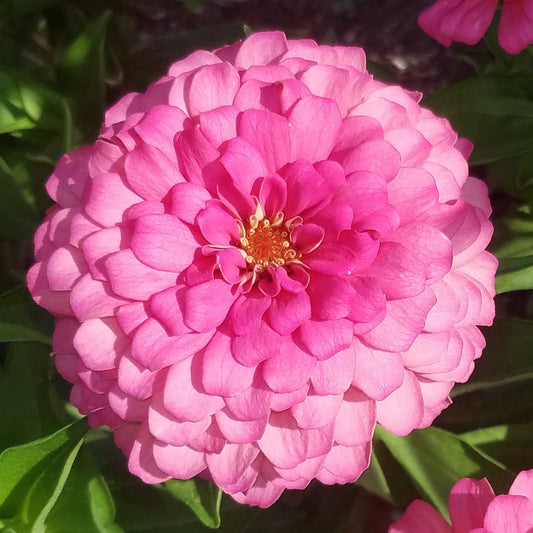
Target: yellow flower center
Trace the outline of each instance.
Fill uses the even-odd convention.
[[[284,265],[289,261],[297,260],[301,257],[301,253],[297,252],[292,246],[288,229],[283,223],[283,213],[278,213],[272,221],[265,217],[260,205],[258,205],[255,214],[249,217],[247,226],[241,223],[239,224],[241,237],[239,243],[247,264],[251,267],[259,266],[263,267]]]

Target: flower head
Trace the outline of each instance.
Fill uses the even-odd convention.
[[[519,472],[506,495],[495,495],[489,482],[485,479],[478,481],[472,479],[464,478],[457,482],[451,490],[449,498],[449,506],[451,525],[432,507],[424,501],[417,500],[410,504],[405,513],[398,521],[389,528],[389,533],[426,533],[430,531],[437,533],[527,533],[533,529],[533,470]]]
[[[287,488],[304,488],[314,477],[327,484],[354,481],[368,465],[373,431],[377,422],[399,435],[429,424],[449,403],[448,394],[455,381],[466,381],[485,343],[476,325],[492,323],[495,259],[484,250],[492,234],[486,186],[469,176],[465,156],[470,144],[457,138],[447,121],[418,106],[419,95],[374,80],[366,71],[364,53],[358,48],[319,46],[311,40],[288,41],[283,33],[256,33],[244,41],[213,52],[198,51],[171,66],[167,76],[153,83],[144,94],[128,94],[108,111],[98,141],[62,157],[46,186],[55,203],[35,236],[36,263],[27,274],[34,300],[57,316],[54,350],[58,371],[73,384],[71,400],[93,425],[108,424],[128,458],[131,471],[150,483],[202,474],[240,501],[267,507]]]
[[[498,5],[498,0],[438,0],[433,5],[421,13],[418,20],[420,26],[426,33],[445,46],[449,46],[454,41],[472,45],[478,43],[486,32],[490,25]],[[504,0],[498,32],[498,41],[501,47],[510,54],[518,54],[533,42],[533,0]]]

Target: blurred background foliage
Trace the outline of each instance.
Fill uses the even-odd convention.
[[[432,0],[267,0],[0,0],[0,391],[0,532],[199,532],[214,528],[233,533],[286,531],[383,532],[414,497],[424,497],[445,514],[449,488],[459,477],[489,477],[497,491],[505,491],[516,471],[533,467],[533,356],[533,215],[533,58],[530,50],[510,57],[497,46],[494,26],[480,46],[443,48],[417,29],[416,17]],[[326,487],[314,482],[306,491],[287,491],[272,508],[265,510],[237,505],[205,480],[174,481],[161,486],[147,486],[127,472],[126,461],[105,429],[90,429],[68,402],[69,386],[56,374],[49,354],[53,324],[50,316],[33,304],[24,286],[25,271],[32,260],[31,238],[50,201],[44,191],[44,182],[62,153],[95,140],[105,108],[128,91],[143,91],[151,81],[163,75],[171,62],[198,48],[211,49],[243,37],[248,31],[281,28],[291,37],[312,37],[321,42],[362,46],[367,52],[371,73],[389,83],[398,83],[426,94],[424,104],[449,119],[458,132],[473,141],[472,173],[488,182],[494,207],[495,237],[491,246],[501,262],[497,282],[497,318],[494,327],[486,330],[487,348],[470,381],[453,389],[453,405],[438,418],[434,427],[400,438],[377,428],[372,465],[355,485]]]

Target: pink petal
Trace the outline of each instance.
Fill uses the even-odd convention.
[[[429,311],[435,303],[435,298],[431,291],[427,289],[420,295],[411,298],[399,300],[387,301],[387,312],[384,319],[371,331],[363,335],[363,340],[367,343],[380,349],[388,351],[405,351],[409,349],[418,334],[423,330],[426,317]]]
[[[154,439],[145,425],[142,425],[134,441],[128,461],[128,469],[134,474],[140,477],[146,483],[152,484],[159,483],[166,481],[172,477],[171,475],[159,468],[154,459]]]
[[[254,444],[243,445],[227,444],[220,454],[210,454],[206,456],[207,463],[211,475],[216,484],[220,486],[224,486],[230,484],[236,484],[248,469],[259,453],[259,449]]]
[[[239,420],[232,416],[231,411],[227,410],[218,411],[215,416],[219,429],[226,439],[231,443],[241,444],[254,443],[261,438],[264,433],[267,423],[268,418],[266,416],[262,419],[254,420]]]
[[[128,338],[124,335],[115,319],[110,317],[102,319],[90,319],[83,322],[78,329],[74,337],[73,343],[75,348],[86,367],[92,370],[98,371],[107,370],[114,368],[120,356],[123,352],[129,342]]]
[[[172,477],[178,479],[188,479],[202,472],[206,467],[205,454],[192,449],[188,446],[176,447],[156,440],[153,447],[153,454],[155,462],[162,471],[166,472]]]
[[[124,168],[127,181],[135,193],[147,200],[160,201],[176,183],[184,181],[184,179],[175,163],[168,159],[161,150],[151,145],[142,143],[127,154],[124,165]]]
[[[281,342],[281,337],[265,323],[261,322],[257,329],[251,329],[247,334],[235,336],[232,339],[231,348],[234,358],[240,363],[247,366],[256,366],[261,362],[274,356],[278,353],[278,347]],[[230,317],[233,315],[230,310]]]
[[[251,420],[261,420],[267,418],[270,412],[271,400],[273,396],[273,392],[267,387],[259,373],[257,373],[254,378],[253,384],[241,394],[231,397],[224,398],[229,411],[236,419],[244,421]]]
[[[184,446],[188,444],[190,440],[195,438],[205,432],[211,423],[211,416],[197,422],[181,421],[175,420],[170,412],[165,409],[162,400],[162,394],[153,396],[148,413],[148,426],[151,434],[162,442],[176,446]]]
[[[175,185],[171,190],[169,196],[169,212],[184,222],[194,224],[196,217],[201,210],[205,208],[205,204],[211,197],[205,188],[193,183],[187,182],[183,182]]]
[[[337,135],[342,121],[338,106],[333,100],[313,96],[309,96],[298,101],[291,110],[288,116],[289,121],[294,130],[294,135],[291,150],[291,161],[303,159],[312,163],[327,159],[335,145]]]
[[[517,475],[510,488],[508,492],[511,495],[521,495],[527,497],[533,503],[533,470],[527,470],[521,472]]]
[[[423,402],[418,381],[413,373],[409,371],[405,371],[404,378],[402,385],[383,400],[377,401],[377,421],[389,431],[397,435],[406,435],[419,426],[423,417]]]
[[[336,320],[320,321],[310,320],[303,322],[296,333],[303,346],[308,352],[319,360],[327,359],[350,346],[353,338],[353,326],[351,321],[343,319]]]
[[[198,118],[200,129],[207,140],[215,147],[219,148],[224,142],[232,140],[236,138],[236,122],[239,111],[235,106],[222,106],[200,114]]]
[[[47,263],[46,273],[50,289],[54,291],[65,291],[70,290],[75,283],[86,272],[87,268],[82,254],[79,249],[69,246],[65,246],[54,250],[51,254]]]
[[[369,442],[364,445],[353,447],[347,447],[340,445],[334,445],[327,455],[322,467],[317,476],[318,480],[325,484],[346,483],[355,481],[368,466],[370,461],[371,446]]]
[[[95,280],[87,273],[74,286],[70,294],[71,305],[73,312],[80,321],[84,321],[91,318],[101,318],[115,315],[117,308],[126,303],[126,300],[116,297],[110,287],[108,283]]]
[[[290,411],[300,428],[305,429],[313,429],[320,428],[325,426],[335,419],[341,405],[342,399],[342,395],[329,395],[325,396],[309,394],[304,401],[292,407]]]
[[[362,445],[371,441],[376,423],[376,403],[358,389],[352,387],[346,391],[335,420],[335,429],[334,438],[335,442],[343,446],[350,447]]]
[[[310,301],[308,296],[304,291],[296,293],[290,293],[282,290],[273,300],[270,307],[267,312],[268,321],[270,326],[281,335],[287,335],[293,332],[300,325],[311,317]]]
[[[208,395],[201,388],[201,366],[192,360],[195,359],[190,357],[171,366],[168,371],[163,390],[163,405],[167,410],[180,420],[185,421],[198,422],[213,414],[224,407],[224,402],[221,397]]]
[[[174,145],[174,137],[177,132],[182,131],[184,122],[187,117],[183,111],[173,106],[159,105],[152,108],[141,120],[134,128],[135,131],[144,142],[149,145],[158,148],[172,163],[177,163]]]
[[[240,336],[255,332],[260,328],[262,316],[269,306],[271,301],[269,297],[265,296],[257,290],[252,289],[248,294],[239,296],[235,301],[230,310],[228,316],[228,320],[234,332]]]
[[[264,178],[261,183],[259,194],[259,200],[267,217],[271,220],[280,212],[284,210],[287,198],[287,187],[285,181],[277,175],[271,175]]]
[[[194,116],[204,112],[213,110],[222,106],[231,105],[235,95],[240,85],[240,78],[236,69],[231,65],[227,63],[219,63],[211,65],[204,65],[192,74],[188,79],[185,88],[185,98],[190,116]]]
[[[196,331],[203,332],[213,329],[220,325],[226,319],[229,309],[237,297],[237,293],[233,292],[233,286],[222,280],[218,279],[214,279],[188,288],[183,297],[184,320],[187,326]]]
[[[282,468],[290,468],[294,467],[306,459],[321,455],[329,450],[332,444],[332,433],[330,427],[309,430],[300,428],[292,416],[287,413],[272,413],[264,435],[257,443],[263,453],[273,464]]]
[[[216,64],[222,61],[214,54],[210,52],[202,50],[198,50],[190,54],[185,58],[174,63],[169,67],[168,76],[177,77],[181,74],[195,70],[206,65]]]
[[[282,337],[277,347],[277,352],[263,363],[262,370],[263,377],[267,385],[274,391],[283,393],[288,392],[292,392],[302,388],[307,383],[315,365],[316,359],[308,355],[295,344],[290,337]]]
[[[274,173],[290,161],[291,138],[288,121],[283,117],[267,111],[251,109],[241,113],[238,119],[237,126],[237,133],[255,147],[260,154],[266,166],[268,174]]]
[[[390,526],[389,533],[452,533],[452,528],[440,514],[432,507],[427,503],[421,500],[416,500],[410,504],[406,511],[400,519]]]
[[[404,367],[403,362],[399,354],[384,352],[370,348],[364,344],[357,342],[355,347],[356,370],[353,376],[352,384],[360,389],[371,398],[375,400],[383,400],[400,387],[404,378]]]
[[[139,399],[145,399],[152,395],[155,381],[158,373],[147,369],[131,358],[131,354],[125,353],[120,359],[118,370],[118,384],[121,390],[132,397]]]
[[[303,254],[311,253],[320,246],[324,238],[324,229],[316,224],[303,224],[296,227],[291,234],[291,240],[298,250]]]
[[[504,531],[507,533],[527,533],[533,526],[533,504],[527,497],[516,495],[498,495],[490,502],[485,515],[483,526],[490,531]]]
[[[227,245],[238,242],[240,237],[237,223],[234,217],[218,205],[210,205],[199,212],[197,217],[196,222],[205,239],[210,243],[218,246]]]
[[[100,174],[90,181],[88,187],[86,200],[84,205],[86,213],[93,219],[104,226],[112,226],[123,221],[123,215],[125,210],[132,205],[141,202],[143,199],[132,191],[118,174]]]
[[[262,157],[256,148],[246,140],[240,137],[236,137],[228,142],[225,150],[220,158],[220,162],[228,172],[232,178],[235,185],[243,191],[249,193],[257,178],[266,176],[268,172]]]
[[[115,226],[110,228],[105,228],[99,231],[96,231],[82,240],[81,247],[85,260],[93,277],[102,281],[106,280],[105,273],[105,269],[103,263],[108,254],[115,252],[120,250],[123,238],[121,229]]]
[[[494,497],[494,493],[489,483],[485,478],[480,481],[466,478],[457,482],[450,491],[449,502],[450,518],[455,530],[468,531],[473,529],[483,527],[484,518],[488,507]]]
[[[238,395],[251,386],[256,368],[244,366],[236,361],[233,357],[230,348],[231,337],[217,332],[206,347],[205,347],[202,360],[202,383],[205,393],[227,397]]]
[[[311,382],[316,393],[322,395],[336,395],[344,393],[350,386],[355,367],[355,353],[351,347],[338,353],[326,360],[322,361],[317,361],[311,374]]]
[[[239,49],[235,58],[235,65],[240,68],[245,69],[254,65],[267,65],[273,62],[286,52],[288,48],[286,37],[283,32],[266,32],[262,33],[256,33],[249,36],[242,44]]]
[[[111,286],[116,295],[135,300],[147,300],[152,295],[176,284],[176,273],[169,272],[165,272],[151,268],[138,260],[132,251],[128,249],[116,253],[109,256],[105,262],[105,266]]]

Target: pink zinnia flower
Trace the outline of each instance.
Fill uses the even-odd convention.
[[[214,52],[198,51],[173,66],[143,94],[128,94],[107,112],[99,140],[62,157],[46,186],[55,203],[35,237],[36,263],[28,273],[28,283],[35,300],[58,317],[53,347],[59,372],[74,384],[71,399],[92,425],[108,424],[129,459],[129,469],[149,483],[202,474],[239,501],[268,507],[287,488],[304,488],[314,477],[327,484],[353,482],[368,465],[375,422],[400,435],[428,425],[449,402],[448,394],[455,381],[466,381],[485,343],[476,325],[492,323],[496,259],[484,250],[492,234],[486,186],[469,175],[463,152],[470,144],[458,140],[447,121],[418,106],[419,95],[374,80],[366,71],[362,49],[321,46],[310,40],[287,41],[283,33],[260,33]]]
[[[498,5],[498,0],[438,0],[435,4],[421,13],[418,20],[420,27],[433,38],[445,46],[449,46],[454,41],[472,45],[479,42],[490,25]],[[503,0],[502,12],[498,32],[498,41],[501,47],[510,54],[518,54],[533,42],[533,0]]]
[[[449,498],[449,508],[451,525],[429,504],[419,499],[410,504],[403,516],[389,528],[389,533],[527,533],[533,531],[533,469],[518,474],[506,495],[495,495],[490,484],[485,478],[480,481],[464,478],[457,482],[451,490]]]

